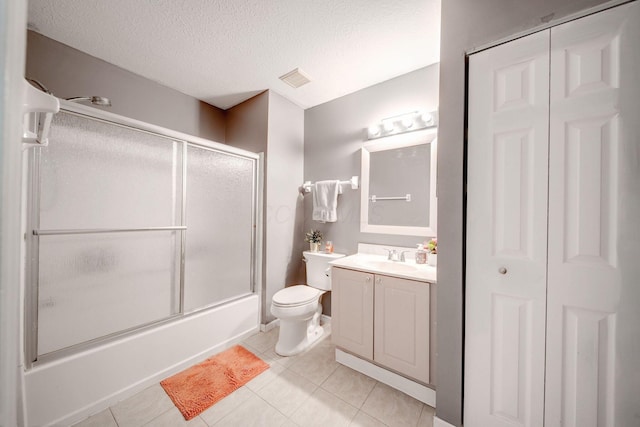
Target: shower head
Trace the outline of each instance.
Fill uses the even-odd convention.
[[[96,96],[92,96],[90,97],[78,97],[66,98],[67,101],[76,102],[80,102],[87,101],[94,105],[103,106],[107,106],[107,107],[112,105],[110,99],[105,97]]]

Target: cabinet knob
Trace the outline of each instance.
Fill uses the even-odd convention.
[[[365,282],[369,282],[371,281],[371,277],[369,276],[368,275],[365,279]]]
[[[503,275],[507,273],[507,269],[504,267],[500,267],[498,270],[499,273]]]

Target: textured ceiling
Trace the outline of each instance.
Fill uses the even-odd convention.
[[[440,19],[440,0],[55,0],[29,0],[29,27],[41,34],[140,75],[224,109],[231,107],[266,89],[276,91],[305,109],[439,61]],[[277,78],[299,66],[313,80],[299,89],[292,88]]]

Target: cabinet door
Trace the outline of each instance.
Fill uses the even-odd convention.
[[[424,383],[429,383],[429,309],[430,305],[429,290],[429,284],[410,280],[380,275],[376,275],[375,279],[374,352],[374,361]]]
[[[543,425],[545,344],[545,307],[547,231],[549,42],[548,30],[469,56],[469,111],[466,278],[465,353],[465,388],[464,411],[465,427],[502,427],[521,426],[538,427]]]
[[[336,346],[370,360],[373,360],[373,300],[374,296],[373,281],[374,274],[333,267],[331,281],[332,279],[332,339]]]
[[[621,6],[553,28],[551,35],[549,242],[546,398],[545,427],[622,426],[640,426],[640,376],[637,372],[640,359],[640,182],[640,47],[640,4],[636,2]]]

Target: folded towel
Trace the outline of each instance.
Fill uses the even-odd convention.
[[[336,222],[337,218],[337,197],[341,190],[340,182],[337,180],[331,180],[329,181],[319,181],[315,183],[313,190],[313,206],[312,219],[321,222]]]

